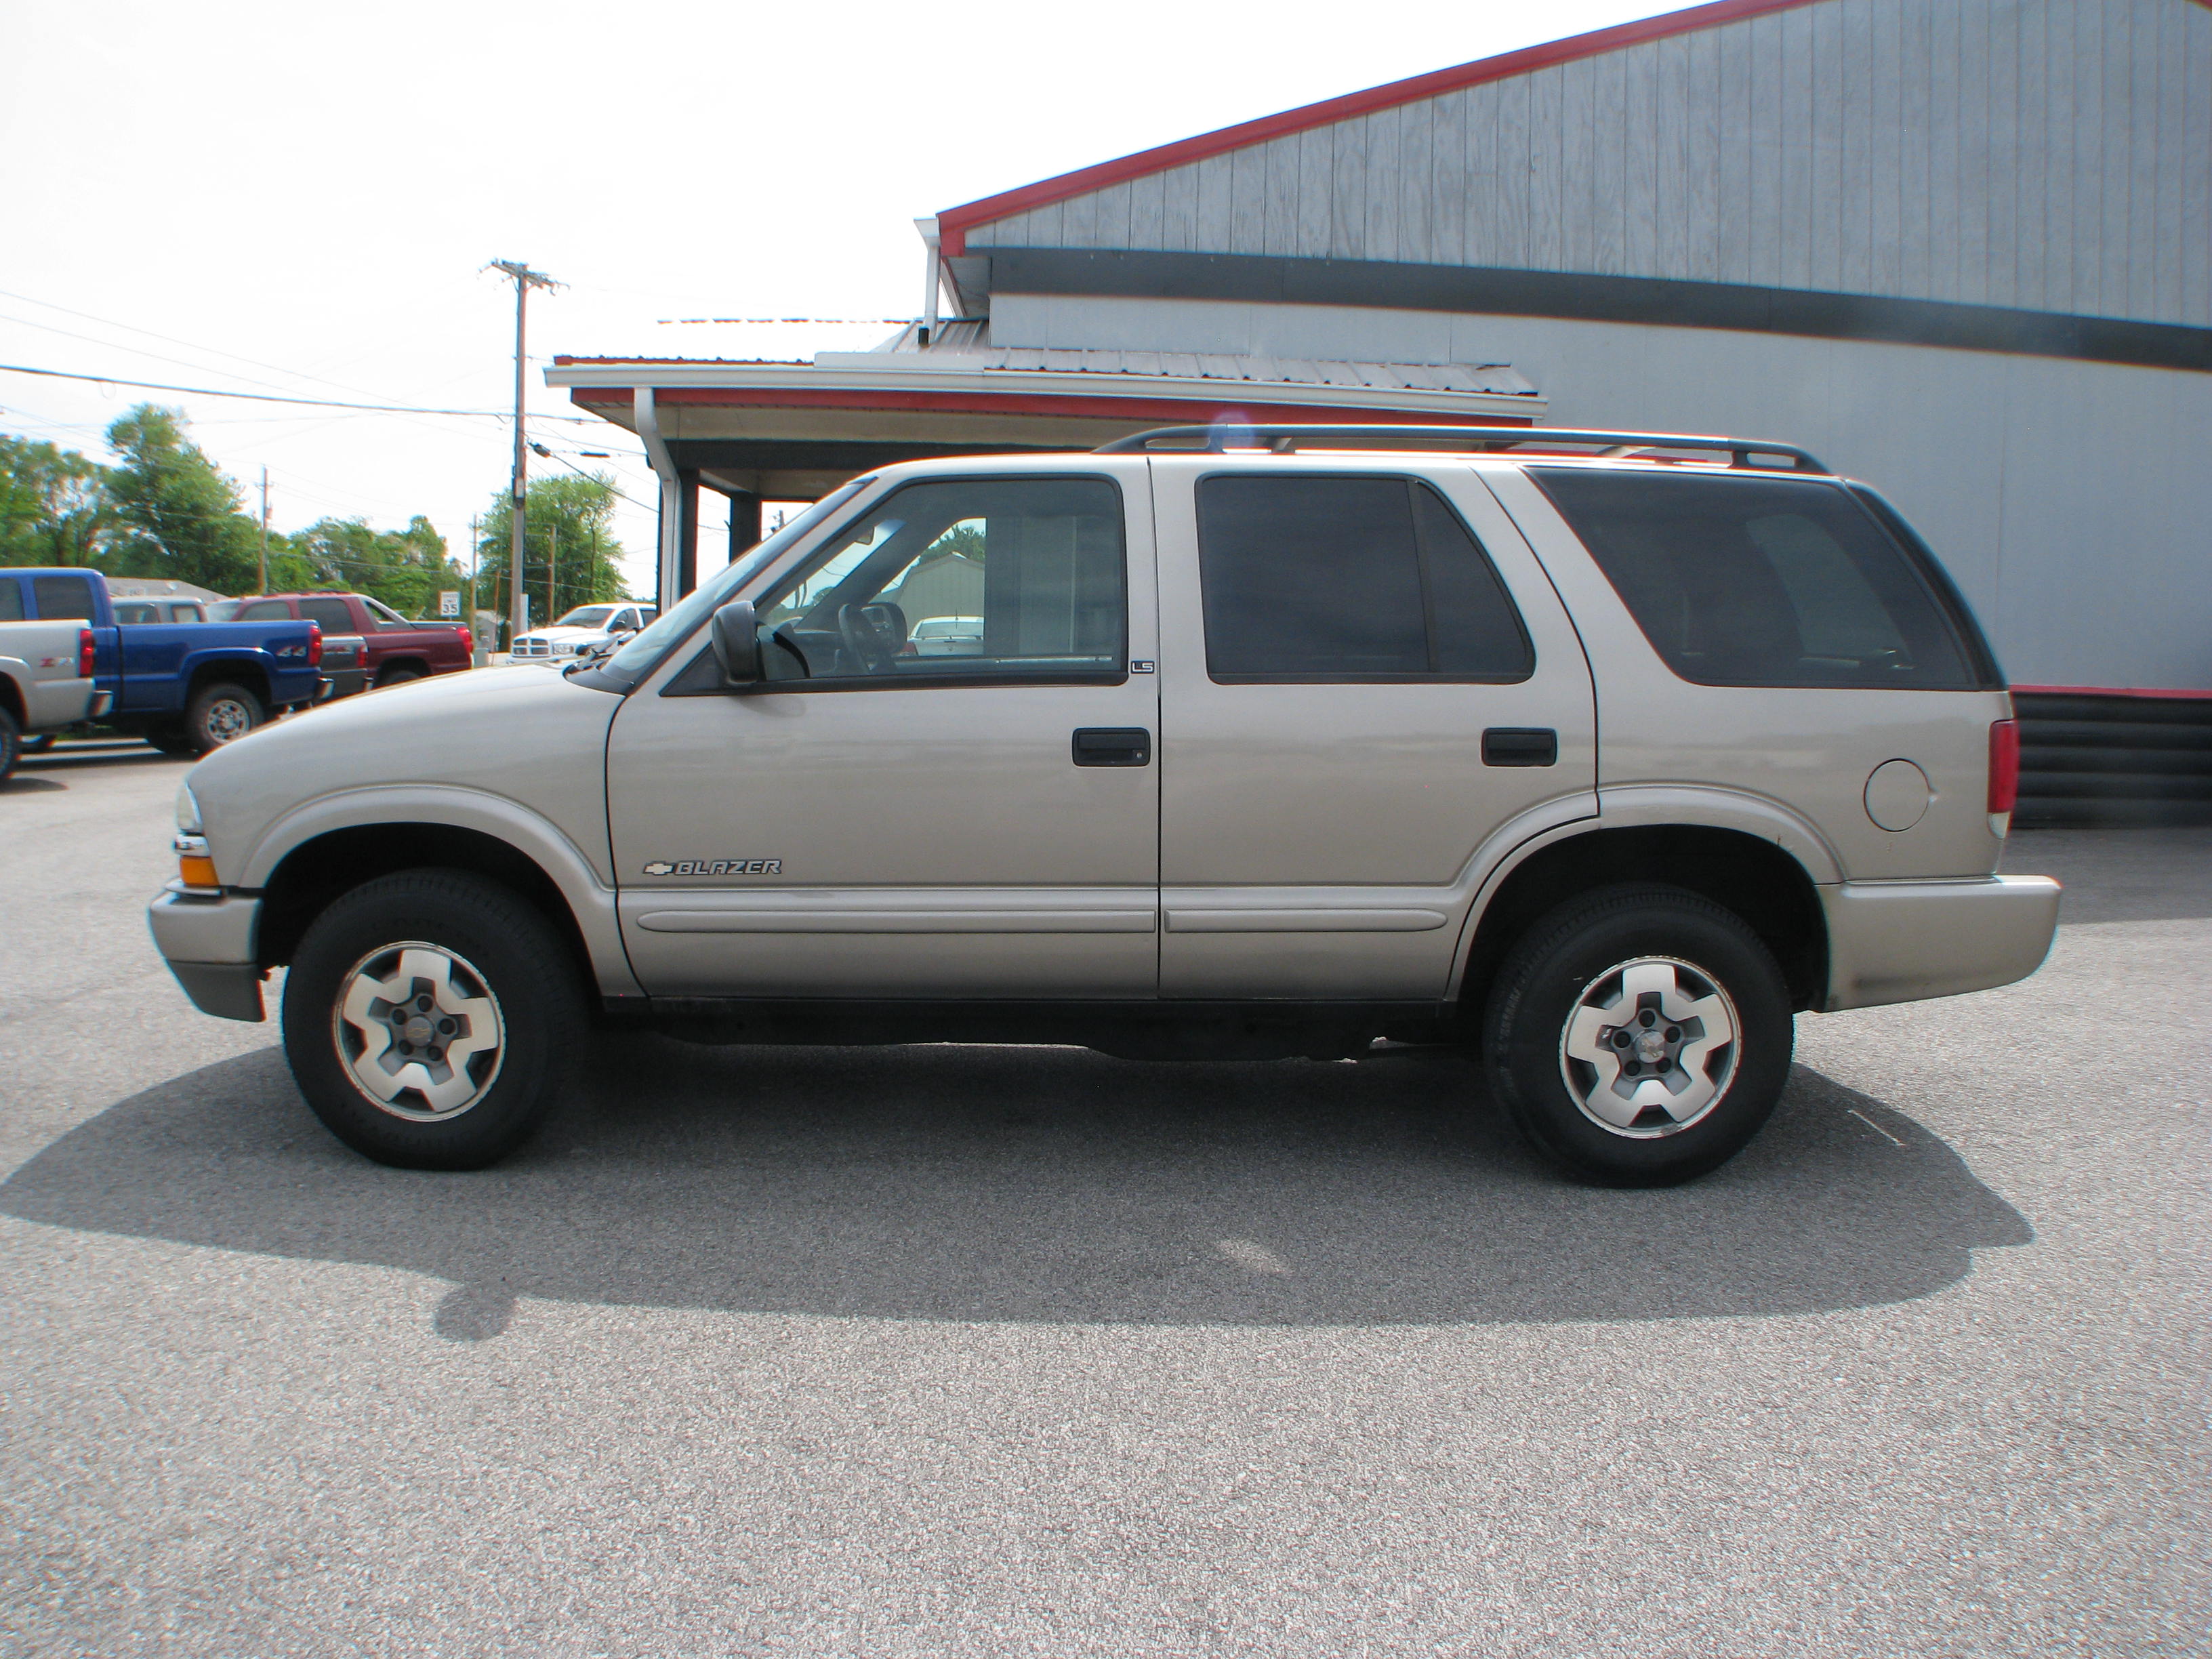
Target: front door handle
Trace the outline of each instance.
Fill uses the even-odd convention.
[[[1073,733],[1072,755],[1074,765],[1090,767],[1141,767],[1150,764],[1152,738],[1146,728],[1079,728]]]
[[[1548,767],[1555,764],[1558,757],[1558,737],[1555,730],[1548,728],[1486,728],[1482,735],[1481,758],[1486,766]]]

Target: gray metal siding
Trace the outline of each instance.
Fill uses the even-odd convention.
[[[969,246],[1093,247],[1326,257],[1747,283],[2212,327],[2212,11],[2186,0],[1821,0],[1820,3],[1666,39],[1289,136],[973,228]]]

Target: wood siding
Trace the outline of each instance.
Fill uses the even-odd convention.
[[[1400,261],[1771,285],[2212,327],[2212,11],[2189,0],[1822,0],[1821,3],[1628,48],[1279,138],[974,228],[969,246],[1121,248]]]

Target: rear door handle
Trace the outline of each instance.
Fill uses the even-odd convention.
[[[1140,767],[1148,765],[1151,757],[1151,734],[1146,728],[1079,728],[1073,733],[1072,753],[1074,765],[1091,767]]]
[[[1482,738],[1482,762],[1488,766],[1548,767],[1555,764],[1558,757],[1558,738],[1556,730],[1547,728],[1496,728],[1485,729]]]

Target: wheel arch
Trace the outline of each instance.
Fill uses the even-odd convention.
[[[394,670],[411,670],[418,678],[428,678],[433,672],[425,658],[410,655],[392,657],[380,663],[376,670],[374,684],[380,686],[386,683]]]
[[[634,994],[637,991],[620,938],[614,892],[600,881],[585,854],[556,827],[514,803],[446,787],[349,792],[305,805],[273,827],[246,861],[240,884],[263,895],[256,951],[264,968],[285,963],[314,917],[333,899],[368,880],[408,867],[438,866],[470,870],[513,887],[547,915],[574,951],[585,982],[604,994]]]
[[[1457,996],[1463,1006],[1480,1012],[1500,963],[1530,924],[1559,903],[1595,887],[1642,881],[1665,883],[1699,894],[1740,917],[1766,945],[1783,970],[1793,1009],[1817,1009],[1826,1000],[1828,974],[1828,933],[1814,876],[1798,854],[1772,836],[1704,821],[1614,823],[1608,816],[1528,844],[1510,866],[1498,873],[1477,909],[1470,939],[1462,952]]]
[[[234,684],[254,694],[267,711],[273,708],[270,678],[264,665],[247,657],[213,657],[188,661],[184,669],[185,690],[177,712],[184,713],[205,688],[216,684]]]

